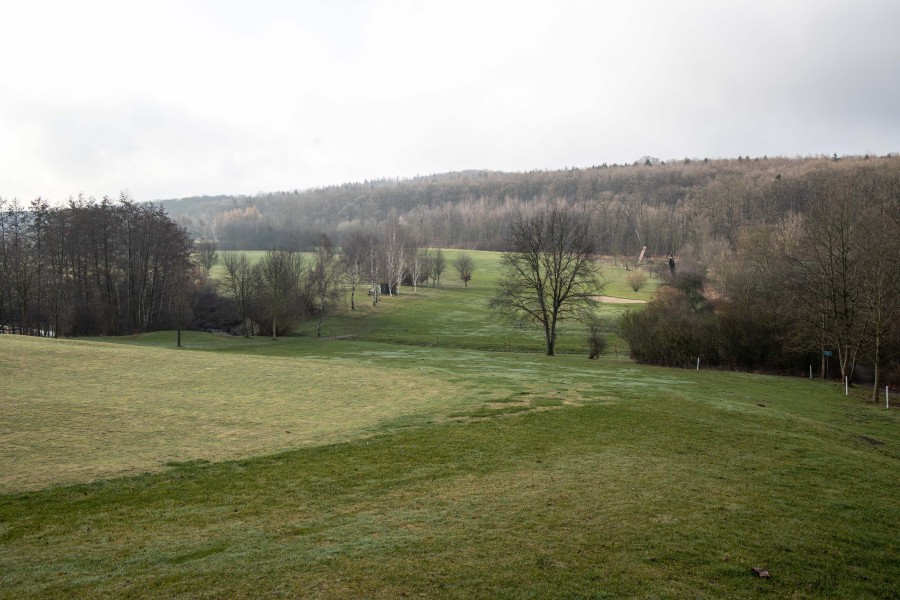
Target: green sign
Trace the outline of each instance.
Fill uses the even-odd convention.
[[[822,354],[827,357],[833,356],[832,355],[832,351],[824,350],[823,350]]]

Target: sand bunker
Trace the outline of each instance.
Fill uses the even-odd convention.
[[[623,298],[608,296],[593,296],[592,299],[596,301],[604,303],[619,304],[644,304],[648,302],[644,300]]]

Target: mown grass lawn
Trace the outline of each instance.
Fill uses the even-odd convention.
[[[543,352],[545,342],[540,327],[513,328],[488,307],[488,301],[495,291],[501,272],[499,264],[500,252],[467,251],[476,264],[472,279],[467,286],[461,281],[452,265],[461,250],[444,250],[447,267],[437,288],[429,284],[417,287],[403,286],[397,296],[379,295],[379,305],[373,306],[367,294],[368,284],[358,288],[355,296],[356,310],[350,311],[349,291],[345,296],[345,302],[326,318],[323,329],[324,337],[350,337],[369,341],[485,350]],[[605,293],[628,299],[649,300],[659,282],[653,278],[643,291],[636,293],[627,286],[625,279],[628,272],[609,261],[604,261],[602,267]],[[627,346],[618,336],[616,322],[623,311],[639,309],[634,306],[598,303],[596,311],[605,321],[609,345],[606,352],[611,355],[627,355]],[[581,323],[563,321],[559,325],[557,349],[559,353],[587,354],[586,329]],[[296,334],[315,336],[317,318],[299,324]],[[224,269],[218,264],[213,271],[213,277],[224,278]],[[263,252],[250,253],[251,260],[259,260]]]
[[[416,373],[350,363],[343,365],[335,378],[330,364],[287,356],[214,355],[71,340],[53,341],[15,336],[1,336],[0,378],[3,382],[3,420],[0,424],[0,493],[158,470],[173,462],[197,460],[216,461],[270,453],[286,449],[347,440],[377,431],[386,423],[398,420],[412,421],[465,407],[470,400],[460,387],[447,381],[433,388],[431,378]],[[187,340],[208,340],[212,343],[224,338],[207,334],[189,334]]]
[[[120,344],[0,338],[3,426],[0,432],[0,463],[7,487],[0,500],[0,597],[29,597],[541,597],[729,598],[734,597],[883,598],[895,596],[899,579],[897,492],[900,488],[898,414],[816,381],[641,367],[622,360],[501,352],[295,337],[272,341],[192,334],[185,342],[197,351],[173,349],[171,334],[155,334]],[[102,459],[146,474],[52,487],[46,483],[95,479],[96,443],[116,427],[119,434],[101,446]],[[359,380],[370,393],[364,400],[345,398]],[[767,567],[773,578],[764,581],[749,573],[751,567]],[[279,438],[286,418],[301,436]],[[226,426],[241,431],[241,436],[220,436]]]

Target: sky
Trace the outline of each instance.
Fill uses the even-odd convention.
[[[742,1],[708,0],[576,1],[261,0],[93,1],[0,0],[0,197],[28,202],[39,196],[57,204],[70,196],[128,195],[139,201],[199,195],[249,194],[472,169],[516,171],[630,163],[648,155],[660,159],[883,154],[900,151],[900,6],[897,0]]]

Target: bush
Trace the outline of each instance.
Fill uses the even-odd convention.
[[[776,322],[772,316],[762,311],[741,311],[727,303],[722,303],[719,312],[713,312],[709,303],[702,294],[696,278],[679,276],[674,279],[683,289],[678,289],[669,285],[660,287],[654,298],[643,311],[627,311],[619,321],[620,334],[630,346],[630,356],[639,362],[650,364],[688,367],[694,365],[698,355],[704,365],[754,370],[760,368],[782,371],[804,366],[803,355],[788,350],[784,340],[785,324]]]
[[[643,271],[635,271],[626,275],[626,280],[628,284],[634,292],[638,292],[645,287],[649,279],[648,275]]]
[[[588,334],[586,339],[589,351],[589,359],[596,359],[604,352],[607,347],[608,343],[602,332],[602,322],[599,318],[595,317],[588,322]]]
[[[655,297],[643,311],[627,311],[620,320],[619,324],[621,336],[629,343],[631,357],[641,363],[675,366],[691,366],[699,355],[707,363],[718,364],[714,315],[708,310],[696,311],[690,298],[683,292],[667,285],[658,289]]]

